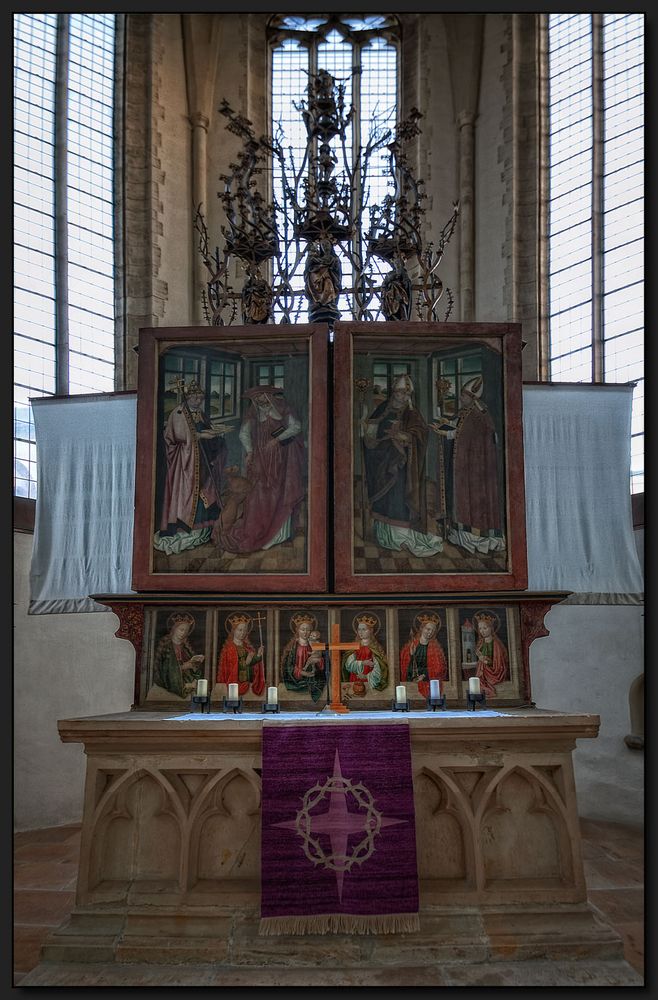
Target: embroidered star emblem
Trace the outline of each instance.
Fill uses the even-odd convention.
[[[344,876],[355,864],[362,865],[375,851],[375,837],[386,827],[408,821],[403,819],[385,817],[376,809],[373,796],[361,782],[355,784],[349,779],[343,777],[338,749],[336,748],[333,773],[323,784],[317,783],[305,792],[302,806],[294,820],[280,822],[272,825],[294,831],[302,838],[302,849],[311,863],[335,871],[338,900],[342,902]],[[310,811],[327,798],[329,799],[328,809],[320,813]],[[317,835],[325,835],[329,839],[330,853],[325,852]],[[348,840],[360,834],[361,838],[348,853]],[[358,806],[358,811],[349,811],[348,798]]]

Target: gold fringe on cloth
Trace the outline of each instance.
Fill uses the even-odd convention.
[[[259,935],[304,935],[333,933],[338,934],[380,934],[415,933],[420,931],[420,922],[418,913],[401,914],[364,915],[348,914],[327,914],[261,918],[259,928]]]

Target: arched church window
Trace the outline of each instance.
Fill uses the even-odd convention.
[[[337,136],[331,144],[339,172],[345,161],[351,165],[359,161],[359,150],[364,150],[373,132],[394,128],[399,117],[399,23],[393,14],[278,14],[270,20],[269,33],[271,68],[271,126],[273,136],[280,138],[283,147],[290,150],[298,168],[302,168],[307,137],[304,122],[298,110],[306,97],[309,77],[324,70],[342,87],[345,110],[353,106],[354,112],[344,150]],[[366,220],[369,206],[381,204],[384,196],[393,192],[393,180],[389,167],[389,151],[383,146],[370,160],[366,182],[357,170],[355,178],[357,212],[364,211]],[[351,315],[350,263],[341,249],[337,248],[343,272],[343,290],[338,305],[345,319]],[[275,162],[273,172],[273,192],[279,204],[285,204],[286,192],[280,165]],[[296,291],[303,289],[303,277],[299,273],[291,282]],[[288,221],[282,213],[276,221],[280,232],[285,231]],[[362,238],[359,226],[353,240]],[[305,314],[297,318],[304,322]]]
[[[548,112],[548,326],[549,342],[547,376],[552,381],[634,383],[631,447],[631,491],[644,492],[644,281],[643,258],[644,221],[644,14],[547,14]]]
[[[19,497],[36,498],[36,448],[30,398],[44,395],[96,393],[114,391],[115,338],[113,217],[115,54],[117,14],[86,14],[22,13],[14,15],[14,314],[15,353],[14,374],[14,494]]]

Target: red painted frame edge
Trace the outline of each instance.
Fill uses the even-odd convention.
[[[141,328],[139,334],[139,356],[137,410],[137,430],[132,587],[137,592],[161,592],[190,591],[268,593],[291,589],[301,593],[327,591],[327,585],[327,424],[327,373],[328,327],[320,324],[225,327],[181,327]],[[186,342],[203,340],[220,341],[223,332],[227,338],[250,341],[273,338],[278,334],[289,339],[307,340],[309,344],[309,461],[308,574],[162,574],[152,572],[152,515],[154,507],[154,470],[155,452],[154,431],[156,407],[157,345],[162,341],[180,342],[182,347]]]
[[[369,593],[466,591],[526,590],[528,584],[523,448],[522,403],[521,325],[509,323],[346,323],[337,322],[334,337],[334,470],[336,495],[347,498],[344,503],[336,503],[334,515],[335,591],[351,594],[356,592]],[[381,333],[384,338],[395,336],[446,336],[462,338],[500,337],[503,342],[504,403],[506,426],[506,467],[508,547],[511,570],[501,573],[479,574],[413,574],[403,578],[386,575],[360,575],[352,573],[353,490],[352,475],[353,409],[352,374],[353,336]],[[338,387],[346,385],[350,390],[342,393]],[[340,447],[347,439],[350,448]]]

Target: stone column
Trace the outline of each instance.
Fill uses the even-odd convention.
[[[475,142],[475,114],[471,111],[461,111],[457,117],[459,132],[459,175],[460,223],[460,257],[459,264],[460,286],[461,320],[466,322],[475,320],[475,237],[474,214],[474,192],[475,166],[474,162]]]
[[[190,113],[189,118],[192,128],[192,193],[194,206],[202,205],[207,212],[207,181],[206,158],[209,119],[201,110]],[[194,287],[193,308],[194,312],[193,319],[197,325],[202,325],[206,322],[203,313],[203,291],[206,285],[206,270],[201,256],[195,249],[193,260],[193,275]]]
[[[475,128],[479,99],[484,23],[484,15],[470,14],[444,14],[453,94],[453,108],[458,131],[459,182],[460,188],[459,304],[461,321],[467,322],[475,320],[475,206],[474,202],[475,186]]]

